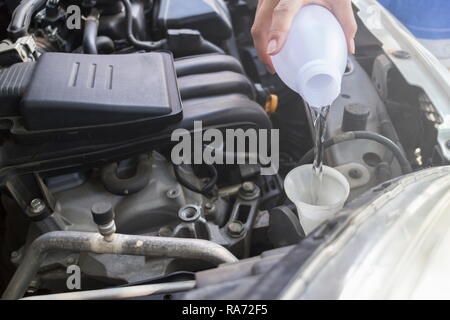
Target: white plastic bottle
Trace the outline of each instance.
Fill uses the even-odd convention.
[[[310,106],[318,108],[330,105],[340,95],[342,77],[346,69],[348,51],[345,36],[342,28],[333,14],[327,9],[318,5],[307,5],[301,9],[295,18],[286,42],[280,53],[272,57],[273,64],[279,76],[287,86],[301,95]]]

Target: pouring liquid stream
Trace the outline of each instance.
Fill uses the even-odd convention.
[[[313,118],[314,130],[314,142],[314,160],[312,169],[311,186],[311,205],[320,205],[320,201],[319,196],[322,183],[323,169],[324,146],[326,129],[326,122],[330,107],[331,106],[315,107],[309,106]]]

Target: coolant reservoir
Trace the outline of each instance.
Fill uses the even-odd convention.
[[[326,8],[316,5],[307,5],[302,8],[295,18],[286,42],[280,53],[272,57],[273,64],[279,76],[286,85],[301,95],[310,106],[319,107],[331,105],[340,93],[342,77],[345,71],[348,51],[345,36],[342,28],[333,14]]]

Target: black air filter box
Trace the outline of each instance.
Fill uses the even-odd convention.
[[[92,55],[57,53],[45,53],[38,61],[21,103],[21,113],[27,130],[33,131],[104,126],[129,127],[136,123],[157,120],[159,126],[165,123],[169,124],[180,119],[182,110],[173,61],[171,54],[163,52],[154,53],[119,55]]]

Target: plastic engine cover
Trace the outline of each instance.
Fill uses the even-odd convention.
[[[28,87],[21,102],[21,111],[27,130],[44,130],[96,126],[148,120],[154,118],[170,123],[181,114],[181,103],[171,53],[159,52],[155,53],[120,55],[92,55],[57,53],[46,53],[38,61]]]
[[[225,40],[231,37],[233,29],[227,6],[223,0],[161,0],[159,6],[159,11],[157,19],[159,25],[163,30],[174,29],[194,29],[200,31],[203,36],[211,41],[220,40]]]

